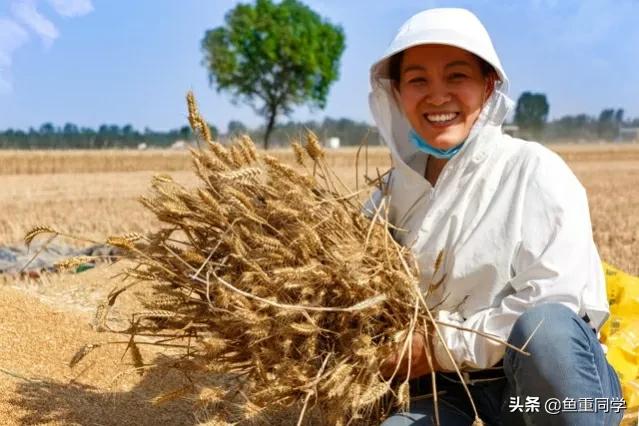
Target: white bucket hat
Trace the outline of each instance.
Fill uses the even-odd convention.
[[[371,75],[373,79],[384,78],[389,78],[389,59],[394,55],[411,47],[424,44],[440,44],[458,47],[476,55],[490,64],[496,71],[502,83],[501,89],[506,92],[508,88],[508,79],[495,50],[489,35],[485,28],[476,16],[468,10],[459,8],[439,8],[424,11],[415,15],[405,22],[381,58],[371,67]]]

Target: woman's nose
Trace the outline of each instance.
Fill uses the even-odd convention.
[[[426,101],[431,104],[435,106],[439,106],[448,102],[451,100],[451,95],[446,86],[441,84],[433,84],[430,89],[426,95]]]

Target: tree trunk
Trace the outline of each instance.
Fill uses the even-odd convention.
[[[269,108],[269,117],[264,138],[264,150],[268,150],[270,136],[274,127],[277,114],[277,107],[273,106],[275,107]]]

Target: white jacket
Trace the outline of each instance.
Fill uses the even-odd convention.
[[[593,239],[586,191],[561,158],[540,144],[513,138],[502,133],[501,125],[512,104],[506,95],[508,81],[486,31],[475,16],[463,9],[433,9],[414,16],[402,28],[386,53],[371,69],[370,107],[382,138],[390,149],[394,168],[388,180],[389,220],[396,226],[407,231],[395,233],[398,240],[411,248],[420,267],[422,290],[446,273],[445,282],[427,299],[430,306],[436,306],[438,320],[493,334],[506,341],[516,320],[525,310],[542,303],[555,302],[565,305],[581,316],[587,313],[594,327],[599,329],[609,315],[603,270]],[[409,125],[395,102],[388,77],[387,59],[395,53],[421,43],[450,44],[467,50],[487,60],[498,72],[501,83],[487,102],[463,147],[445,166],[434,187],[423,177],[427,155],[413,147],[407,137]],[[505,346],[474,333],[443,326],[440,330],[457,363],[467,368],[488,368],[504,356]],[[435,339],[435,357],[444,370],[454,369],[439,340]],[[441,249],[444,254],[442,266],[434,277],[434,263]],[[382,195],[378,193],[372,198],[375,205]]]

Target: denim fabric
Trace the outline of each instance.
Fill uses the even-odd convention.
[[[508,348],[503,359],[505,378],[471,384],[469,388],[481,419],[488,425],[516,426],[521,425],[580,426],[601,425],[618,425],[623,417],[623,411],[601,409],[596,412],[585,412],[585,408],[577,406],[574,411],[568,410],[572,400],[578,405],[580,397],[594,402],[598,398],[604,398],[608,401],[622,396],[618,376],[607,361],[594,331],[579,316],[561,304],[551,303],[540,305],[525,312],[515,323],[508,341],[516,347],[522,346],[543,318],[543,322],[525,349],[532,355],[527,356]],[[437,374],[440,422],[442,426],[467,426],[473,423],[473,411],[461,384]],[[411,405],[408,412],[396,413],[383,422],[383,426],[434,425],[433,397],[418,397],[431,393],[430,375],[419,380],[419,385],[411,389]],[[555,398],[561,403],[567,404],[557,414],[548,413],[545,408],[547,399]],[[531,403],[537,396],[539,403],[539,412],[524,412],[535,406]]]

